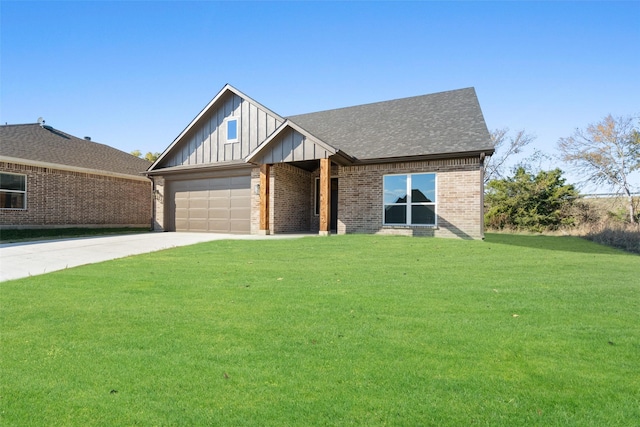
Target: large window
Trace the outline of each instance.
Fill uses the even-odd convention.
[[[384,205],[383,220],[384,225],[419,225],[436,226],[436,173],[422,173],[421,174],[387,175],[383,177],[383,201]]]
[[[0,173],[0,209],[26,209],[26,176],[22,175],[5,173]]]

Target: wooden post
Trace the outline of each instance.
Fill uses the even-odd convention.
[[[260,167],[260,191],[259,189],[260,197],[260,225],[259,234],[266,235],[270,234],[269,227],[269,183],[270,165],[266,164],[262,164]]]
[[[319,234],[327,237],[330,233],[330,213],[331,199],[330,201],[331,193],[331,160],[327,158],[325,159],[320,159],[320,180],[319,184],[320,188],[320,225]]]

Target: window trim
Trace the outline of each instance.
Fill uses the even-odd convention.
[[[388,227],[421,227],[438,228],[438,182],[437,173],[433,172],[416,172],[414,173],[408,173],[386,174],[382,176],[382,225]],[[435,202],[414,202],[411,200],[412,196],[411,185],[413,175],[433,175],[434,181]],[[385,185],[384,182],[386,176],[407,176],[407,201],[404,203],[385,203],[384,198]],[[411,206],[434,206],[434,224],[413,224],[411,216]],[[405,223],[385,223],[385,212],[387,206],[406,206],[406,214]]]
[[[0,192],[23,194],[23,207],[19,208],[7,208],[0,206],[0,210],[8,211],[9,210],[13,211],[26,210],[27,208],[27,179],[29,177],[25,174],[14,173],[1,171],[0,174],[19,176],[24,176],[24,190],[15,190],[3,189],[0,187]]]
[[[230,117],[225,118],[224,123],[225,124],[224,128],[226,132],[225,133],[225,143],[232,143],[239,142],[240,131],[239,126],[240,122],[239,117],[234,116],[230,116]],[[233,138],[229,138],[229,122],[233,121],[237,122],[236,123],[236,135],[235,139]]]

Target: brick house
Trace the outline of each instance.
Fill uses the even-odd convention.
[[[150,165],[148,161],[99,143],[93,142],[89,138],[81,139],[43,124],[0,125],[0,229],[37,228],[86,227],[151,227],[152,199],[151,181],[142,174]]]
[[[483,237],[483,162],[494,150],[474,89],[470,88],[288,117],[284,118],[227,84],[180,134],[146,173],[153,179],[155,196],[154,223],[157,230],[266,234],[298,232],[339,233],[370,233],[459,237],[476,239]]]

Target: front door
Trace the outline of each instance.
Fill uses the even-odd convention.
[[[337,231],[338,205],[338,178],[331,178],[331,196],[330,229],[334,233],[338,232]]]
[[[338,206],[338,178],[331,178],[331,182],[330,223],[330,231],[337,232]],[[315,214],[317,217],[320,213],[320,189],[319,178],[315,178]]]

